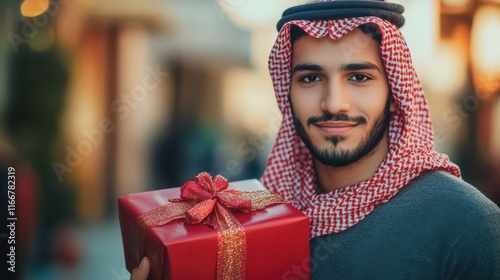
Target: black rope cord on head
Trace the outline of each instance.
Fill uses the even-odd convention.
[[[285,23],[294,20],[329,20],[353,17],[374,16],[384,19],[394,24],[399,28],[404,25],[405,20],[402,14],[404,11],[404,6],[394,3],[386,3],[382,1],[344,0],[338,1],[322,2],[300,5],[289,8],[283,12],[282,17],[277,24],[278,32]]]

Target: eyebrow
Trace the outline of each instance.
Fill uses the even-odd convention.
[[[340,71],[349,71],[368,70],[376,70],[380,72],[381,72],[380,68],[376,65],[370,62],[365,62],[361,63],[356,63],[348,64],[344,64],[340,67]]]
[[[293,74],[300,71],[314,71],[319,72],[324,71],[324,68],[321,66],[316,64],[308,63],[299,63],[293,68],[292,73]]]
[[[339,71],[349,71],[370,70],[376,70],[380,72],[381,72],[380,68],[376,65],[370,62],[364,62],[362,63],[358,63],[342,64],[340,67]],[[317,64],[307,63],[298,63],[292,70],[292,75],[297,72],[302,71],[313,71],[318,72],[325,71],[323,67]]]

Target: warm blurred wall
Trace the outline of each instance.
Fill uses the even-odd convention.
[[[80,220],[96,220],[116,212],[116,195],[138,191],[143,189],[147,180],[148,160],[147,151],[150,126],[148,124],[154,123],[155,113],[163,109],[161,80],[165,78],[157,71],[161,65],[156,55],[152,53],[150,47],[152,34],[162,32],[165,27],[164,6],[156,1],[147,1],[139,3],[134,1],[124,2],[109,1],[101,2],[75,1],[63,7],[62,15],[57,24],[61,33],[77,33],[61,38],[73,57],[71,81],[66,102],[66,108],[63,119],[64,134],[67,141],[66,155],[74,155],[72,164],[65,158],[65,163],[72,171],[62,175],[75,182],[78,194],[77,209]],[[72,36],[73,40],[63,40]]]
[[[73,58],[70,81],[65,102],[66,104],[61,123],[64,131],[64,161],[60,162],[68,168],[68,172],[60,171],[59,176],[61,180],[71,180],[76,184],[77,192],[77,211],[80,217],[85,220],[94,218],[100,218],[104,210],[105,186],[104,175],[108,170],[105,165],[105,152],[108,137],[114,124],[107,124],[105,110],[108,95],[107,88],[109,77],[107,70],[109,66],[108,56],[110,49],[107,30],[95,27],[84,31],[77,51],[73,54]]]

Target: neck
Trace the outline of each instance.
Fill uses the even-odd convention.
[[[368,179],[372,177],[388,153],[388,144],[387,133],[381,140],[379,144],[368,154],[357,161],[349,165],[341,167],[334,167],[323,164],[314,158],[314,163],[317,175],[317,181],[320,192],[325,193],[344,187],[349,186]]]

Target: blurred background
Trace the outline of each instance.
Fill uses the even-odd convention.
[[[223,175],[232,181],[260,177],[281,120],[267,68],[268,55],[277,34],[275,24],[285,8],[305,1],[223,0],[23,0],[2,0],[0,6],[0,175],[5,179],[9,165],[16,168],[16,213],[18,217],[16,239],[16,278],[22,279],[127,279],[117,213],[117,197],[129,193],[179,186],[202,171]],[[464,179],[474,185],[496,203],[500,203],[500,25],[500,1],[462,0],[400,0],[406,9],[404,14],[407,21],[402,30],[411,49],[413,60],[426,91],[434,125],[436,149],[447,154],[461,167]],[[6,220],[6,191],[2,191],[2,220]],[[5,248],[8,232],[0,228],[0,245]]]

